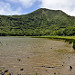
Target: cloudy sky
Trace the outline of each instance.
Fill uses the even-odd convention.
[[[61,10],[65,12],[70,15],[75,16],[75,0],[0,0],[0,15],[17,15],[26,14],[31,12],[37,9],[42,8],[46,8],[54,10]]]

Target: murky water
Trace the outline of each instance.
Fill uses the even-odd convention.
[[[3,74],[5,70],[8,70],[9,73],[11,73],[11,75],[74,75],[75,73],[75,54],[72,47],[72,44],[67,43],[67,42],[65,43],[64,41],[54,40],[39,38],[27,38],[5,37],[0,37],[0,74],[2,70]],[[9,74],[6,72],[5,72],[5,75]],[[71,65],[72,69],[70,67]]]

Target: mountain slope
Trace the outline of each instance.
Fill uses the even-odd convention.
[[[60,10],[50,10],[45,8],[41,8],[33,12],[26,15],[20,15],[6,16],[0,15],[0,35],[75,35],[75,17],[71,16],[68,15]]]

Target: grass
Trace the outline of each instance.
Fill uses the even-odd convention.
[[[45,38],[56,39],[68,39],[75,40],[75,36],[30,36],[33,38]]]

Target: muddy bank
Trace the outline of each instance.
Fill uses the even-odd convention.
[[[40,38],[20,38],[16,37],[18,38],[12,37],[14,38],[10,37],[0,37],[0,74],[2,74],[2,73],[6,75],[74,75],[75,73],[75,54],[72,47],[72,44],[70,44],[66,42],[66,43],[63,41],[56,40],[52,40]]]

